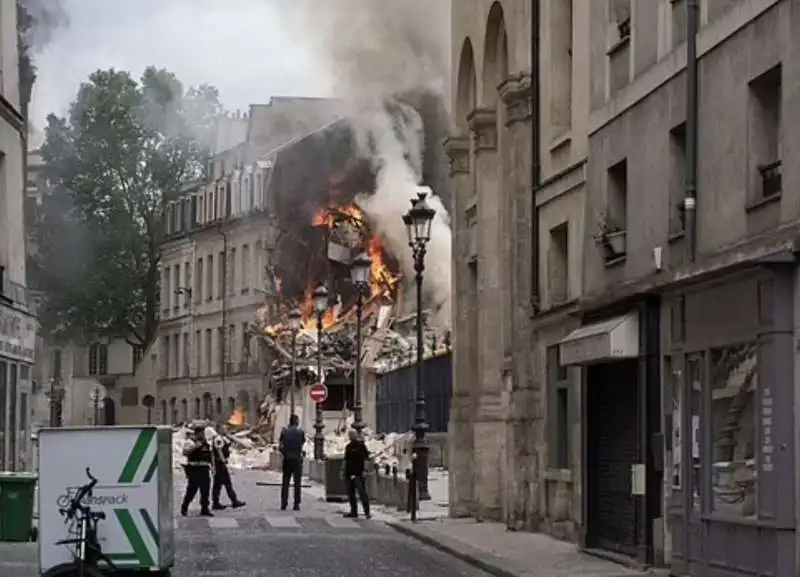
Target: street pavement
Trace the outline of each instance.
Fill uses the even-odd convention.
[[[186,519],[176,514],[176,564],[171,577],[254,577],[258,576],[303,577],[330,576],[365,577],[371,576],[392,577],[487,577],[485,573],[457,559],[399,533],[384,524],[381,520],[349,519],[343,517],[344,505],[321,502],[315,492],[304,492],[301,511],[280,511],[277,475],[268,472],[235,471],[234,482],[239,496],[248,503],[244,509],[218,512],[214,518],[197,518],[195,509]],[[37,577],[36,544],[0,544],[0,576]],[[176,474],[175,503],[179,503],[183,485],[181,477]]]

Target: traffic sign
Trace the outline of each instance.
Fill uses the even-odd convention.
[[[322,383],[316,383],[310,387],[309,394],[311,400],[316,403],[322,403],[327,399],[328,395],[328,390],[326,385]]]

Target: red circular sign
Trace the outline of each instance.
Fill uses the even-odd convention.
[[[310,387],[309,394],[311,400],[316,403],[320,403],[325,401],[328,396],[328,390],[326,385],[321,383],[317,383]]]

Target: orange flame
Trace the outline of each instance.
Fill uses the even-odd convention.
[[[228,417],[227,424],[235,426],[241,426],[245,424],[245,411],[241,408],[236,408],[232,414]]]
[[[401,277],[392,273],[386,262],[386,255],[380,236],[374,235],[367,241],[365,249],[371,261],[370,274],[370,286],[368,300],[373,300],[380,297],[391,298],[394,290]],[[340,206],[331,206],[318,210],[312,219],[312,226],[334,228],[339,221],[348,220],[358,225],[363,223],[365,219],[363,211],[355,204]],[[314,303],[313,288],[309,287],[305,292],[302,302],[299,308],[302,314],[302,325],[304,329],[308,330],[317,328],[317,321]],[[322,326],[323,330],[330,328],[346,318],[354,311],[355,307],[343,312],[338,305],[327,309],[322,318]],[[286,327],[283,321],[267,326],[264,330],[268,335],[275,337]]]

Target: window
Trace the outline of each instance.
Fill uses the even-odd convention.
[[[169,343],[169,336],[167,335],[162,337],[161,344],[161,374],[162,378],[169,378],[169,360],[170,356]]]
[[[61,380],[62,376],[62,351],[59,349],[55,349],[53,352],[53,362],[51,374],[51,377]]]
[[[180,265],[174,265],[173,270],[173,278],[174,280],[173,293],[171,296],[173,299],[173,311],[178,313],[179,307],[179,301],[181,297],[179,293],[181,287],[180,282]]]
[[[181,352],[180,343],[180,334],[174,334],[173,337],[174,365],[172,368],[173,374],[176,378],[181,376],[180,354]]]
[[[213,298],[214,290],[214,284],[213,261],[213,255],[207,255],[207,283],[206,300],[210,302]]]
[[[684,201],[685,193],[686,165],[686,136],[685,123],[681,123],[670,131],[669,159],[670,163],[670,211],[669,232],[670,236],[680,235],[684,231],[685,221]]]
[[[132,364],[134,371],[142,359],[143,357],[144,351],[143,347],[139,346],[132,346]]]
[[[162,400],[160,404],[160,421],[162,425],[166,425],[170,423],[168,423],[167,402]]]
[[[206,375],[212,375],[212,350],[213,346],[212,339],[212,333],[211,329],[206,329],[205,334],[205,338],[206,342],[205,346],[206,354]]]
[[[168,267],[164,267],[162,271],[162,308],[164,316],[168,316],[169,312],[170,298],[171,293],[170,286],[170,271]]]
[[[672,357],[665,357],[663,366],[665,389],[665,397],[671,401],[665,416],[665,437],[672,440],[668,446],[671,457],[671,484],[674,489],[680,490],[682,486],[683,436],[683,386],[682,373],[674,363]]]
[[[565,303],[569,298],[569,244],[568,240],[569,232],[568,222],[564,222],[550,230],[550,241],[548,251],[548,273],[547,277],[549,288],[548,293],[550,306]]]
[[[746,517],[756,517],[756,496],[757,474],[759,466],[766,471],[772,470],[772,399],[768,385],[762,385],[762,402],[760,408],[757,403],[758,373],[758,354],[755,342],[711,350],[711,438],[712,448],[711,469],[713,510],[725,516]],[[762,451],[762,463],[758,461],[756,426],[758,409],[760,409],[764,431],[761,439]]]
[[[201,364],[202,352],[202,348],[201,331],[197,329],[194,334],[194,342],[191,344],[194,348],[194,359],[195,363],[194,367],[193,376],[199,376]]]
[[[104,375],[108,374],[108,347],[104,344],[94,344],[89,347],[89,375]]]
[[[609,7],[609,32],[610,46],[608,46],[609,70],[609,92],[611,96],[615,95],[618,91],[630,82],[631,72],[631,51],[630,47],[631,25],[631,0],[610,0]]]
[[[675,46],[679,45],[687,39],[687,25],[687,4],[686,0],[671,0],[671,12],[672,34],[672,45]]]
[[[183,363],[183,367],[182,376],[190,376],[190,361],[189,338],[189,333],[185,331],[182,335],[183,344],[182,349]]]
[[[235,357],[237,349],[236,348],[236,326],[232,323],[228,328],[228,338],[226,342],[226,361],[229,365],[233,365],[236,361]],[[233,372],[232,368],[229,372]]]
[[[597,240],[603,249],[604,259],[608,263],[621,261],[627,251],[626,241],[627,217],[627,160],[623,160],[608,169],[607,178],[606,205],[606,212],[602,215],[599,224],[599,233]]]
[[[8,366],[6,362],[0,360],[0,431],[5,431],[7,408],[6,404],[8,383],[7,380],[7,376]],[[0,468],[6,469],[6,463],[5,442],[0,443]]]
[[[203,299],[203,258],[198,258],[196,262],[196,273],[194,281],[194,302],[197,304],[201,303]]]
[[[748,135],[749,139],[749,157],[755,161],[755,170],[750,184],[755,193],[750,196],[755,200],[778,197],[782,191],[780,137],[780,130],[782,102],[782,77],[781,66],[779,65],[755,79],[750,84]]]
[[[549,383],[550,403],[550,448],[551,454],[550,467],[556,469],[569,469],[571,465],[569,423],[569,377],[567,367],[560,365],[558,344],[547,348],[547,370]]]
[[[249,279],[250,253],[249,246],[246,244],[242,246],[241,263],[241,293],[245,294],[249,291],[249,287],[250,277]]]
[[[252,357],[250,348],[251,344],[251,340],[249,332],[248,323],[244,322],[241,327],[242,331],[242,359],[243,371],[249,370],[248,364],[250,363],[251,355]]]
[[[228,281],[229,283],[227,292],[230,296],[235,294],[236,275],[236,267],[237,263],[236,258],[236,249],[231,247],[230,252],[230,260],[228,264],[227,269],[229,277]]]
[[[568,131],[571,126],[572,82],[573,65],[572,61],[573,41],[573,0],[561,0],[550,4],[550,40],[551,44],[550,65],[550,116],[554,140]]]
[[[226,292],[225,287],[226,282],[227,266],[227,261],[225,252],[220,252],[218,259],[218,285],[217,298],[221,300]]]
[[[123,387],[121,391],[121,395],[120,402],[122,406],[129,407],[133,407],[138,406],[139,402],[139,396],[138,387],[132,386],[127,387]]]
[[[218,374],[224,374],[225,367],[224,365],[227,361],[227,345],[225,335],[225,327],[221,326],[217,328],[217,348],[215,352],[216,362],[220,364]]]
[[[185,262],[184,265],[184,281],[183,285],[184,289],[183,296],[183,308],[188,308],[190,304],[191,300],[192,281],[191,272],[191,266],[189,262]]]

